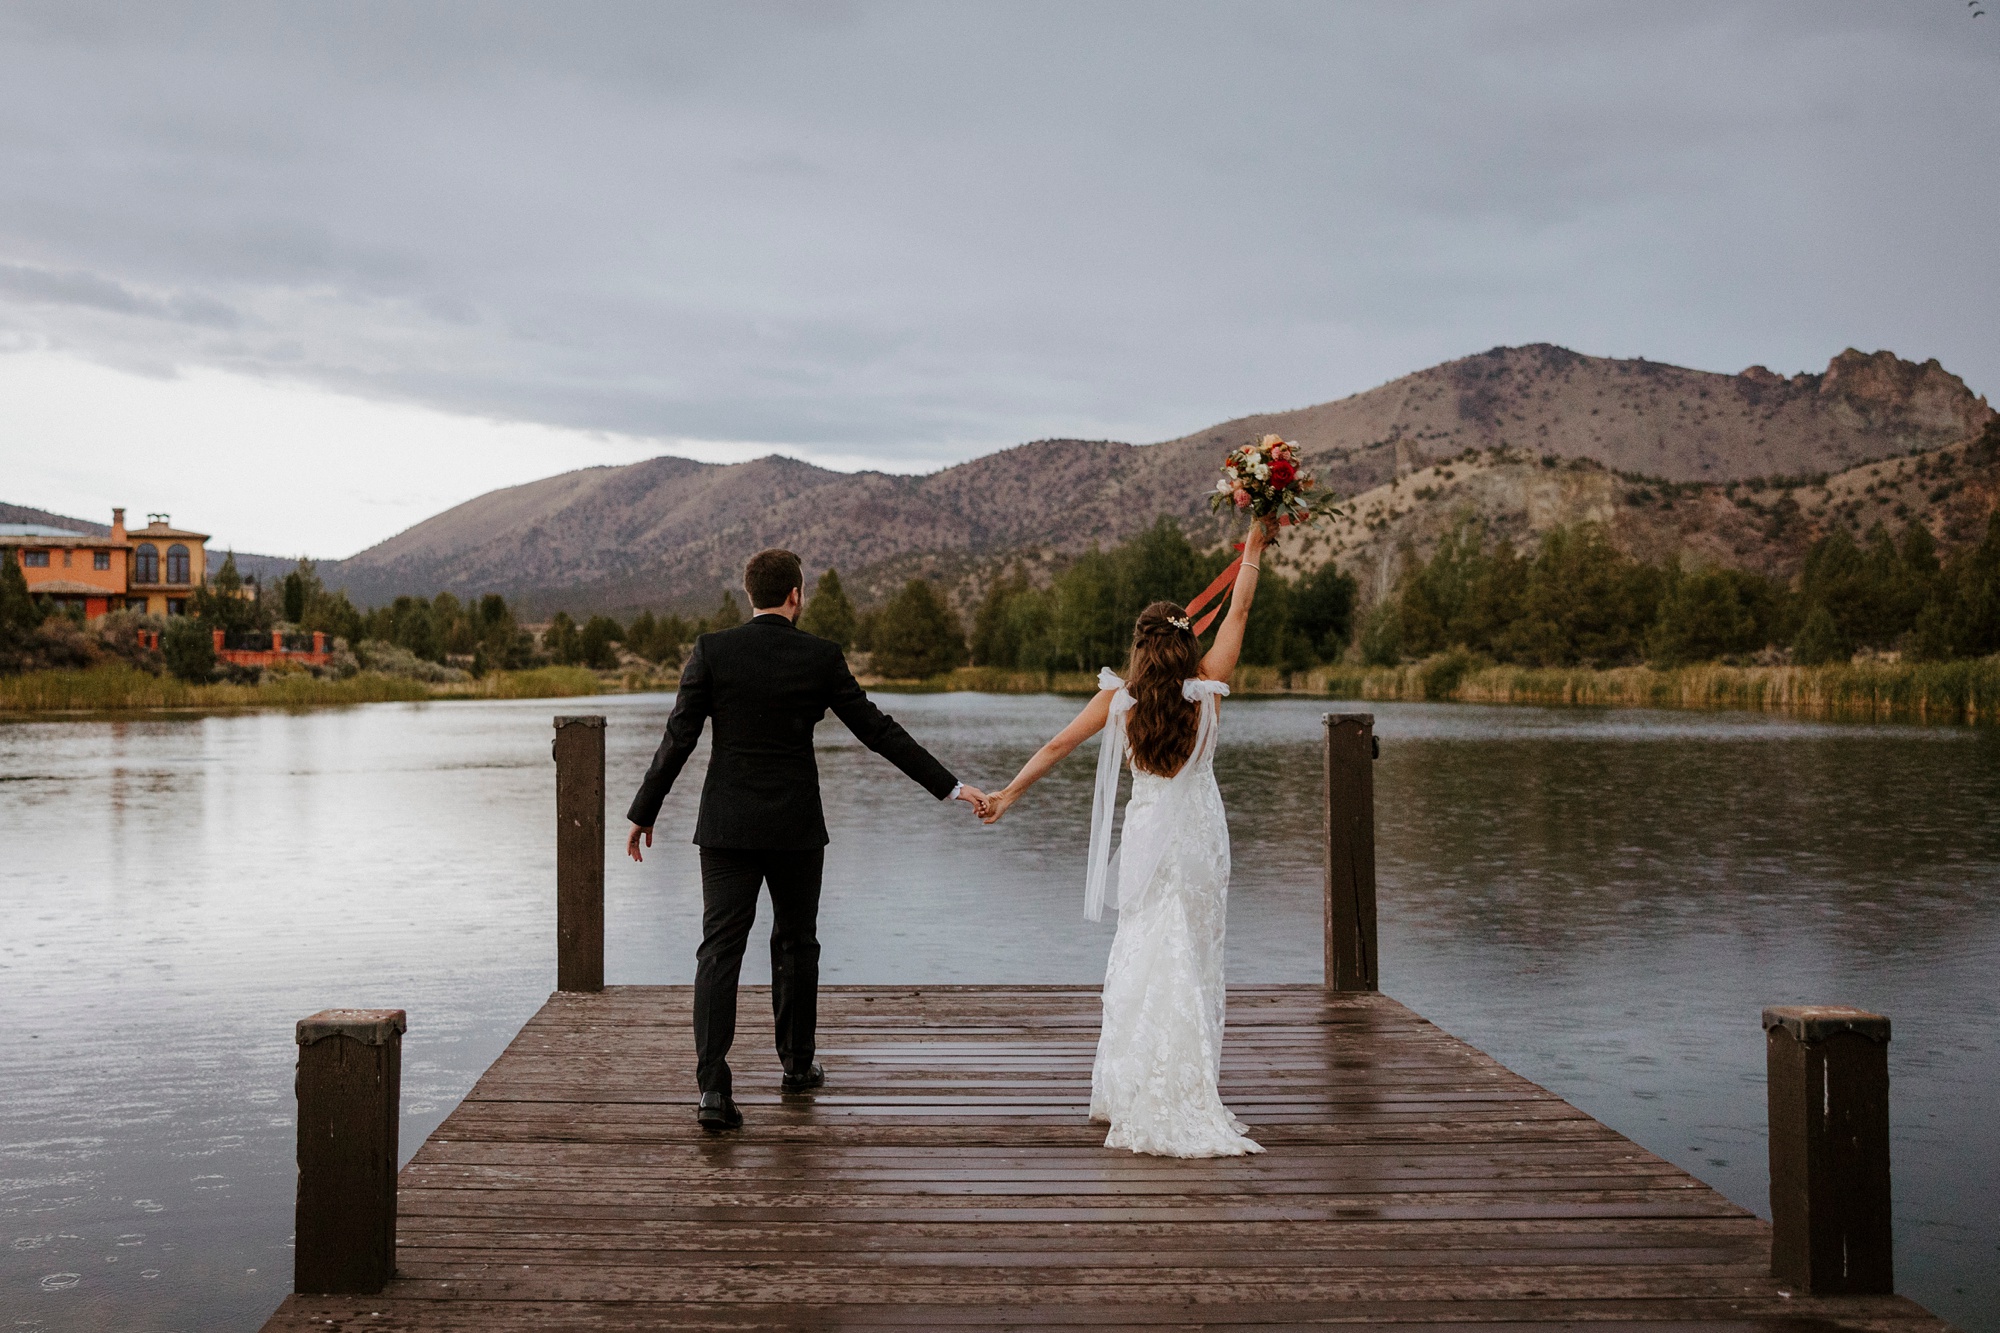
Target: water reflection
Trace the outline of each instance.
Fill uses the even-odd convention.
[[[404,1140],[413,1149],[547,993],[553,970],[550,714],[568,707],[532,702],[380,706],[329,713],[0,726],[0,1088],[0,1304],[26,1328],[255,1328],[289,1279],[292,1019],[332,1003],[407,1007]],[[1901,1286],[1969,1328],[2000,1329],[2000,1230],[1985,1203],[2000,1184],[2000,1144],[1988,1109],[2000,1089],[1992,979],[1999,961],[2000,737],[1961,729],[1820,725],[1756,716],[1378,705],[1383,984],[1407,1003],[1753,1207],[1764,1202],[1761,1004],[1837,999],[1892,1014]],[[1096,981],[1111,933],[1079,919],[1092,759],[1066,763],[994,830],[932,800],[830,723],[820,730],[831,848],[823,930],[828,981]],[[1332,704],[1232,702],[1217,763],[1236,841],[1229,969],[1238,980],[1309,980],[1319,976],[1319,718]],[[698,894],[689,830],[704,750],[667,804],[660,845],[644,867],[608,860],[609,979],[682,982],[691,977]],[[960,695],[900,697],[888,705],[968,780],[1001,782],[1077,706],[1074,700]],[[608,714],[614,818],[643,768],[671,700],[627,696],[590,703]],[[769,965],[753,947],[745,979]]]

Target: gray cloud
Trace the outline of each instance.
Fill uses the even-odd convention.
[[[643,435],[754,440],[929,466],[1037,435],[1163,438],[1233,413],[1314,402],[1495,343],[1540,340],[1718,368],[1815,368],[1848,343],[1939,358],[1984,390],[2000,386],[1993,217],[2000,216],[2000,39],[1949,3],[1614,6],[1543,1],[1510,5],[1132,4],[8,6],[0,22],[0,336],[126,365],[208,365],[461,410]]]

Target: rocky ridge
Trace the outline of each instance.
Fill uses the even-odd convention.
[[[923,476],[833,472],[778,455],[727,467],[665,456],[622,467],[590,468],[484,494],[321,571],[365,605],[408,592],[505,593],[532,616],[551,610],[704,610],[735,583],[743,558],[765,545],[797,549],[813,571],[836,565],[863,599],[875,599],[912,574],[940,579],[963,601],[1000,566],[1020,560],[1037,576],[1091,544],[1120,541],[1165,512],[1183,521],[1200,542],[1225,538],[1205,502],[1222,452],[1267,431],[1296,440],[1321,480],[1353,499],[1348,520],[1296,546],[1289,565],[1332,559],[1385,579],[1386,555],[1407,541],[1420,548],[1468,510],[1522,536],[1583,517],[1610,521],[1618,541],[1777,569],[1796,559],[1794,539],[1764,536],[1743,502],[1754,479],[1789,478],[1805,532],[1845,512],[1834,493],[1858,465],[1946,451],[1977,435],[1994,412],[1939,363],[1846,349],[1819,372],[1782,377],[1758,365],[1732,376],[1642,360],[1604,359],[1541,343],[1452,360],[1337,402],[1240,418],[1158,444],[1043,439]],[[1712,509],[1714,523],[1688,525],[1689,515]]]

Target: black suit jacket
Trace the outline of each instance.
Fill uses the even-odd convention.
[[[813,747],[813,729],[829,709],[868,747],[886,758],[942,801],[957,786],[955,777],[870,700],[853,677],[837,644],[802,631],[784,616],[767,613],[735,628],[699,636],[690,653],[662,741],[627,815],[634,824],[651,828],[670,788],[697,744],[705,720],[714,720],[712,748],[693,842],[705,847],[799,851],[828,843]]]

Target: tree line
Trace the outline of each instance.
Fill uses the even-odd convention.
[[[1743,662],[1775,654],[1803,666],[1845,661],[1860,651],[1897,652],[1919,661],[2000,653],[2000,513],[1993,515],[1982,541],[1941,559],[1935,537],[1918,521],[1894,535],[1879,523],[1859,541],[1838,527],[1810,545],[1796,583],[1730,567],[1690,567],[1676,557],[1654,564],[1622,554],[1596,524],[1553,529],[1528,553],[1503,540],[1489,546],[1477,521],[1465,521],[1443,539],[1427,561],[1407,557],[1394,593],[1371,612],[1360,633],[1359,656],[1367,664],[1384,665],[1458,648],[1506,663],[1546,666],[1680,665],[1708,661]]]
[[[1920,521],[1893,533],[1879,523],[1859,540],[1838,527],[1810,545],[1797,580],[1778,580],[1738,568],[1644,561],[1620,552],[1600,525],[1551,529],[1531,550],[1488,539],[1478,520],[1462,521],[1425,560],[1405,549],[1400,576],[1389,594],[1357,626],[1358,587],[1331,563],[1294,580],[1265,569],[1247,628],[1243,661],[1295,671],[1348,658],[1383,666],[1457,649],[1503,662],[1547,667],[1781,660],[1807,665],[1844,661],[1865,649],[1933,661],[2000,653],[2000,513],[1995,513],[1981,541],[1945,555]],[[601,613],[579,620],[559,611],[538,638],[504,597],[404,596],[363,612],[302,561],[265,597],[248,597],[232,556],[192,599],[189,614],[160,624],[123,611],[90,629],[36,601],[11,558],[0,562],[0,671],[85,666],[110,656],[196,680],[217,674],[212,632],[320,631],[366,658],[385,644],[421,662],[468,664],[474,675],[557,663],[615,670],[621,651],[673,670],[697,635],[743,623],[744,611],[731,592],[705,617],[643,612],[627,624]],[[1041,587],[1017,564],[988,583],[967,626],[934,583],[912,578],[880,605],[857,608],[834,569],[821,574],[800,618],[801,628],[871,656],[877,675],[923,679],[969,664],[1038,672],[1086,671],[1123,662],[1136,614],[1152,600],[1190,600],[1227,565],[1227,552],[1196,550],[1173,519],[1164,516],[1129,541],[1084,552]],[[162,630],[156,652],[136,630]]]

